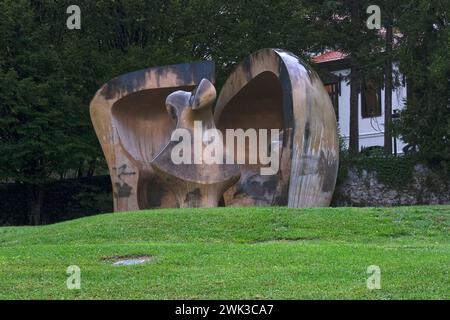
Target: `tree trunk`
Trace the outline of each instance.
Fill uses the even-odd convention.
[[[89,164],[87,175],[87,177],[92,177],[94,175],[96,167],[96,158],[92,160]]]
[[[44,193],[44,189],[42,185],[30,185],[28,189],[28,215],[29,225],[41,225],[41,210],[43,201]]]
[[[83,176],[83,172],[84,168],[83,163],[84,165],[83,161],[80,161],[79,168],[78,166],[77,173],[77,178],[82,178]]]
[[[352,52],[351,61],[350,88],[350,115],[349,138],[349,150],[350,154],[355,155],[359,153],[359,98],[360,84],[359,67],[356,54],[357,48],[355,44]],[[351,18],[352,23],[355,27],[354,31],[359,30],[359,1],[352,1]]]
[[[392,65],[392,57],[393,37],[393,33],[392,18],[390,14],[389,15],[386,27],[386,52],[385,81],[385,106],[384,110],[385,114],[384,135],[384,148],[385,154],[392,154],[392,92],[393,87],[392,82],[392,72],[393,74]]]
[[[350,121],[349,136],[349,150],[350,154],[355,155],[359,153],[359,100],[360,84],[359,69],[356,63],[352,62],[351,72],[350,87]]]

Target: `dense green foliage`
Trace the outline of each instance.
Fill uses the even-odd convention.
[[[0,227],[0,299],[22,298],[55,299],[67,298],[90,299],[94,298],[119,299],[147,298],[194,299],[326,299],[446,299],[450,289],[449,279],[450,247],[449,243],[450,209],[447,205],[431,207],[308,209],[264,208],[175,209],[130,213],[100,215],[43,227]],[[148,264],[134,266],[112,266],[111,259],[130,256],[150,255],[153,259]],[[81,270],[81,290],[68,290],[66,286],[68,265],[78,265]],[[381,290],[371,290],[366,287],[367,269],[372,264],[381,268]]]
[[[346,150],[340,153],[340,164],[337,185],[343,183],[348,177],[348,168],[356,168],[360,174],[362,170],[375,173],[379,182],[390,188],[397,190],[402,190],[402,188],[407,186],[412,181],[414,168],[415,165],[420,164],[420,160],[414,155],[397,156],[384,154],[381,150],[372,150],[369,152],[363,152],[359,155],[355,157],[349,155],[348,151]]]
[[[405,141],[412,146],[417,147],[420,157],[433,164],[442,166],[450,172],[450,29],[449,25],[450,21],[449,12],[450,0],[427,1],[413,0],[403,4],[403,13],[400,17],[398,23],[400,29],[404,36],[401,40],[397,55],[400,63],[400,70],[406,75],[408,83],[408,91],[407,108],[402,112],[399,131]]]

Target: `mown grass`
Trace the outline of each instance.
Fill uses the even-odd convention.
[[[333,299],[450,299],[450,206],[430,206],[428,207],[307,209],[267,208],[230,208],[159,210],[99,215],[53,225],[37,227],[0,227],[0,299]],[[112,266],[111,257],[148,255],[154,257],[148,264],[131,266]],[[78,265],[81,270],[81,290],[68,290],[66,286],[68,265]],[[366,272],[369,265],[378,265],[381,269],[381,290],[368,290],[366,283],[369,276]]]

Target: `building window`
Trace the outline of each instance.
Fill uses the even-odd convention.
[[[325,87],[329,95],[332,102],[333,107],[336,115],[336,119],[339,120],[339,102],[338,104],[339,98],[339,82],[334,82],[336,83],[326,84]]]
[[[362,118],[378,117],[382,115],[381,100],[381,90],[380,86],[377,86],[374,82],[369,80],[364,82],[361,87],[361,112]]]

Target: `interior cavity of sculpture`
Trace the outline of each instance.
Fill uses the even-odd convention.
[[[168,96],[166,102],[167,109],[177,124],[176,128],[185,133],[183,139],[189,143],[188,148],[184,148],[184,152],[189,149],[187,162],[179,163],[174,162],[174,150],[180,142],[171,140],[155,158],[151,163],[152,168],[169,186],[174,192],[180,207],[213,207],[217,206],[224,192],[239,180],[240,173],[238,165],[232,164],[206,163],[203,157],[204,150],[207,146],[203,138],[204,134],[203,130],[215,130],[215,125],[213,120],[212,107],[216,97],[216,91],[212,83],[204,78],[194,92],[176,91]],[[202,128],[200,134],[196,133],[195,124],[201,124]],[[217,144],[223,141],[216,141]]]
[[[261,49],[244,60],[228,78],[216,100],[216,91],[214,85],[214,64],[208,61],[204,62],[152,68],[131,73],[112,80],[99,90],[91,103],[91,117],[110,169],[116,211],[121,211],[163,207],[209,207],[213,206],[286,205],[292,207],[306,207],[329,206],[334,189],[338,165],[338,146],[336,118],[328,95],[316,73],[294,54],[278,49]],[[230,129],[249,133],[241,151],[237,144],[226,139],[220,142],[225,158],[231,154],[232,162],[212,163],[203,157],[208,145],[208,139],[204,140],[204,133],[217,127],[223,138]],[[251,132],[246,130],[254,130],[258,153],[257,162],[253,161],[255,153],[250,140]],[[190,134],[193,138],[180,152],[182,132]],[[261,149],[268,146],[270,163],[261,161]],[[195,143],[195,133],[201,131],[200,143]],[[269,167],[275,168],[273,174],[262,174]]]

